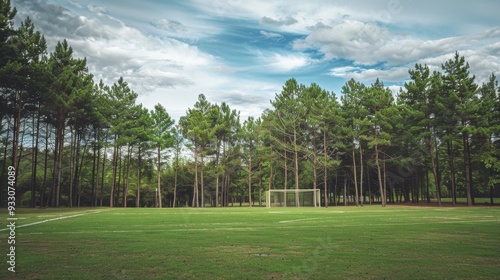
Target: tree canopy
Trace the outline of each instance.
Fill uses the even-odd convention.
[[[89,71],[86,58],[77,58],[67,40],[60,41],[50,53],[44,38],[28,17],[17,29],[12,25],[16,12],[8,0],[0,0],[0,148],[1,156],[0,203],[5,205],[8,166],[13,166],[17,171],[17,201],[28,206],[137,206],[190,206],[195,207],[241,205],[262,205],[263,191],[270,189],[321,189],[321,205],[380,203],[383,207],[388,203],[417,203],[434,201],[440,205],[443,199],[449,198],[452,204],[458,203],[458,198],[465,198],[468,205],[473,205],[478,197],[488,197],[491,204],[500,194],[500,89],[494,72],[487,81],[479,85],[466,59],[457,52],[449,61],[443,61],[441,69],[431,72],[428,66],[417,64],[408,71],[410,78],[398,92],[392,92],[379,78],[369,85],[353,79],[346,82],[340,93],[329,92],[316,83],[304,85],[294,78],[287,80],[262,114],[241,120],[239,112],[226,103],[212,103],[207,95],[200,94],[196,103],[178,120],[173,120],[162,103],[148,109],[137,103],[138,95],[122,77],[110,85],[96,81]],[[285,204],[299,206],[299,195],[292,201],[285,200]]]

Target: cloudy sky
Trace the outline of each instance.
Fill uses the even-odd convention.
[[[492,72],[500,77],[500,0],[473,1],[383,0],[379,1],[361,0],[344,1],[324,0],[184,0],[11,0],[18,10],[17,25],[27,16],[31,17],[37,27],[45,36],[51,52],[57,42],[66,38],[75,51],[75,57],[87,57],[89,69],[96,79],[112,85],[121,75],[139,95],[138,102],[149,108],[160,102],[177,121],[194,104],[199,94],[203,92],[209,101],[216,103],[226,102],[233,108],[241,111],[242,118],[260,115],[288,79],[293,77],[303,84],[317,83],[322,87],[339,95],[342,86],[350,77],[370,85],[378,77],[394,91],[408,79],[408,69],[419,63],[426,64],[436,70],[457,51],[467,59],[479,83],[486,80]]]

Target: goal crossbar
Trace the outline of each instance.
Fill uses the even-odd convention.
[[[289,206],[293,207],[298,206],[305,206],[320,207],[320,189],[274,189],[266,191],[266,207],[285,207]]]

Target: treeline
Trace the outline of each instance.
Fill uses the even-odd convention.
[[[454,205],[457,197],[465,197],[470,206],[478,196],[492,199],[500,194],[500,91],[496,77],[492,74],[486,83],[478,86],[465,59],[458,54],[442,64],[441,71],[431,72],[427,66],[418,64],[409,71],[411,79],[396,96],[378,80],[369,86],[354,80],[347,81],[338,97],[315,84],[305,86],[292,79],[288,80],[261,117],[240,120],[240,114],[226,103],[214,104],[201,95],[195,105],[176,123],[160,103],[150,110],[137,103],[137,95],[122,78],[110,86],[102,82],[96,83],[84,59],[74,58],[71,46],[65,41],[59,42],[53,52],[48,52],[45,40],[28,17],[16,30],[12,21],[16,13],[8,0],[0,0],[0,117],[1,157],[0,202],[6,206],[7,180],[7,167],[12,166],[16,169],[17,203],[32,207],[85,206],[162,207],[193,206],[263,205],[264,190],[273,189],[321,189],[322,205],[377,203],[430,202],[449,197]]]

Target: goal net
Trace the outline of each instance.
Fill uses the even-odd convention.
[[[321,201],[319,189],[301,189],[297,190],[293,189],[276,189],[266,191],[266,207],[290,207],[303,206],[320,207],[320,201]]]

